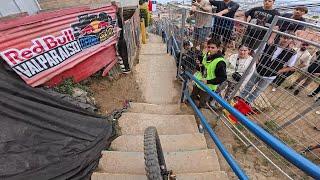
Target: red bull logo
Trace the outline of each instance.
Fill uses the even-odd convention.
[[[94,21],[89,24],[84,28],[80,31],[80,35],[86,35],[98,33],[105,29],[109,26],[109,23],[104,21],[96,21],[98,20]]]

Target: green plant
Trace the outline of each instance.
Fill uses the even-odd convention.
[[[85,86],[80,83],[75,83],[72,78],[68,78],[66,79],[61,83],[57,86],[53,88],[56,91],[60,93],[65,94],[71,95],[73,94],[73,90],[74,88],[78,88],[90,93],[90,89],[86,86]]]
[[[281,133],[280,135],[279,133],[279,138],[285,143],[289,146],[292,146],[296,144],[297,143],[296,140],[295,140],[290,137],[286,135]]]
[[[271,120],[269,121],[264,122],[264,125],[268,128],[266,129],[270,132],[271,131],[275,131],[278,127],[277,123],[275,121]]]
[[[101,70],[99,71],[89,77],[92,79],[95,80],[100,80],[104,78],[102,75],[103,74],[103,70]]]
[[[72,78],[67,78],[69,79],[65,79],[62,83],[61,82],[58,86],[54,87],[54,90],[58,92],[63,94],[67,94],[72,95],[74,86],[74,82]]]

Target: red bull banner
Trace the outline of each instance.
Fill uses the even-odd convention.
[[[8,20],[0,23],[0,37],[1,41],[0,50],[1,59],[5,61],[26,83],[32,86],[37,86],[46,83],[53,85],[58,83],[64,78],[71,77],[78,81],[89,76],[102,68],[115,61],[116,54],[114,45],[116,44],[118,31],[116,16],[116,6],[109,5],[101,8],[93,9],[87,7],[67,9],[51,12],[42,13],[32,16],[22,17],[12,20]]]

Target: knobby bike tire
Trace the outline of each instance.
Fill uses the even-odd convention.
[[[144,135],[144,149],[145,169],[148,180],[160,180],[167,179],[168,175],[167,176],[165,172],[167,171],[164,157],[159,137],[157,131],[158,130],[154,127],[149,127],[145,130]]]

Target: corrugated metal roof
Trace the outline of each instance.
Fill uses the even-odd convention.
[[[4,51],[11,49],[15,49],[20,52],[27,50],[34,46],[34,41],[39,38],[50,36],[56,38],[60,36],[63,38],[72,39],[71,36],[62,37],[64,30],[70,30],[78,44],[80,44],[78,38],[83,36],[83,38],[88,37],[99,36],[96,34],[89,34],[85,31],[83,35],[79,35],[78,28],[77,30],[72,27],[73,24],[87,23],[86,26],[92,21],[99,23],[101,21],[90,18],[84,22],[83,18],[85,14],[92,15],[96,15],[98,20],[100,17],[99,13],[106,13],[113,19],[112,23],[115,24],[117,7],[110,5],[94,9],[87,7],[68,8],[50,12],[44,12],[37,14],[19,18],[5,20],[0,23],[0,41],[2,42],[0,45],[0,52],[3,59],[8,61],[8,56],[4,56]],[[115,44],[117,37],[116,32],[112,37],[108,37],[108,40],[105,39],[101,40],[101,36],[98,37],[99,43],[91,46],[88,48],[82,48],[81,52],[67,59],[60,64],[50,69],[37,74],[31,78],[25,76],[19,72],[16,71],[27,83],[33,86],[36,86],[45,82],[57,75],[62,73],[65,71],[86,60],[97,53],[101,53],[104,49],[108,48],[110,44]],[[96,25],[90,25],[95,33],[101,33],[97,23]],[[31,58],[34,58],[40,54],[33,52]],[[21,55],[17,59],[23,59],[26,61],[30,61]],[[98,63],[100,67],[105,63]],[[102,24],[109,24],[106,22],[101,22]],[[80,27],[81,31],[86,27]],[[119,30],[115,27],[114,31]],[[108,30],[104,29],[101,32]],[[78,33],[79,37],[76,34]]]

